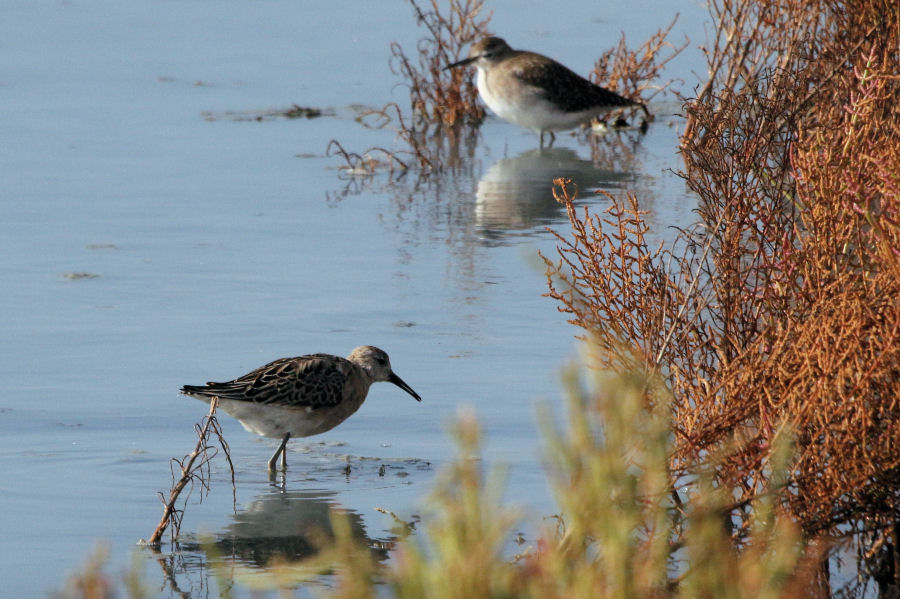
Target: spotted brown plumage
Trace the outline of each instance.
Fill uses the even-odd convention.
[[[287,406],[312,408],[337,405],[341,400],[341,393],[353,365],[346,359],[326,354],[312,354],[295,357],[278,359],[232,381],[226,382],[209,382],[204,386],[185,385],[181,391],[190,395],[249,401],[261,404],[273,404]]]
[[[421,402],[420,396],[391,370],[389,358],[385,352],[373,346],[356,347],[347,358],[322,353],[275,360],[231,381],[225,382],[210,382],[203,386],[186,385],[181,388],[182,393],[207,401],[218,396],[220,409],[241,422],[245,429],[263,436],[281,438],[283,442],[269,461],[269,468],[274,469],[278,456],[282,457],[282,465],[286,467],[285,446],[290,437],[305,437],[325,432],[335,427],[359,409],[366,397],[371,383],[384,381],[393,383]]]

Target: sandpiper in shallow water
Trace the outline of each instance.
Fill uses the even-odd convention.
[[[267,437],[281,438],[282,442],[267,464],[274,471],[277,460],[281,455],[282,468],[286,468],[285,446],[291,437],[305,437],[325,432],[337,426],[358,410],[363,403],[372,383],[385,381],[393,383],[421,402],[420,396],[392,371],[388,355],[381,349],[371,346],[362,346],[354,349],[347,358],[326,354],[314,354],[276,360],[232,381],[220,383],[210,382],[203,386],[184,385],[180,392],[209,402],[213,396],[219,398],[219,407],[225,412],[240,421],[246,430]]]
[[[445,67],[449,69],[474,63],[478,67],[477,85],[480,95],[489,108],[503,119],[534,131],[540,135],[540,146],[544,141],[544,133],[550,133],[550,146],[555,139],[554,131],[571,129],[617,108],[640,107],[649,116],[646,106],[594,84],[557,62],[540,54],[512,49],[502,38],[488,37],[473,44],[467,58]]]

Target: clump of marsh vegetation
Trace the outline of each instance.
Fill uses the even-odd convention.
[[[677,47],[668,41],[669,34],[677,21],[677,15],[668,26],[659,30],[635,50],[629,50],[624,32],[616,46],[605,51],[596,61],[593,69],[588,78],[596,84],[629,98],[638,98],[646,104],[659,94],[664,93],[675,82],[671,80],[661,84],[657,82],[662,75],[667,64],[687,47],[689,40]]]
[[[447,5],[446,13],[442,11],[438,0],[431,0],[429,8],[423,8],[414,0],[409,0],[416,15],[417,24],[427,30],[428,36],[418,41],[415,54],[410,57],[398,42],[391,43],[391,70],[402,78],[404,87],[408,88],[411,119],[408,129],[425,134],[430,130],[453,129],[464,125],[479,126],[485,115],[484,108],[477,102],[478,92],[473,80],[454,70],[447,71],[445,67],[465,57],[469,45],[486,35],[491,13],[485,13],[483,0],[451,0]]]
[[[650,407],[644,399],[648,388],[658,389],[661,379],[634,372],[625,378],[594,370],[572,368],[567,377],[568,416],[562,425],[555,424],[549,411],[542,413],[550,483],[560,509],[533,544],[510,561],[503,550],[515,531],[518,513],[501,502],[502,472],[487,473],[479,457],[480,434],[474,417],[462,416],[454,431],[461,455],[438,482],[431,499],[432,516],[425,518],[423,533],[398,544],[394,562],[379,576],[397,598],[513,597],[596,599],[619,597],[793,597],[808,585],[817,551],[803,542],[799,529],[772,494],[761,495],[742,506],[751,521],[741,549],[733,544],[725,522],[735,502],[729,490],[715,485],[715,471],[697,459],[691,474],[672,486],[668,459],[674,449],[670,407],[661,401]],[[335,597],[376,597],[370,569],[355,567],[357,556],[344,551],[328,555],[340,578]],[[769,463],[774,478],[786,473],[784,465],[791,448],[791,436],[784,432]]]
[[[900,4],[886,1],[845,2],[714,0],[710,4],[716,28],[706,49],[710,78],[686,106],[687,126],[682,138],[685,182],[699,197],[698,222],[669,247],[651,248],[646,240],[648,229],[637,197],[609,198],[612,206],[600,217],[574,208],[575,189],[561,181],[556,194],[567,210],[573,231],[559,235],[559,255],[550,264],[550,294],[600,348],[595,366],[619,372],[642,370],[656,373],[664,383],[643,393],[646,405],[670,404],[674,440],[668,475],[674,486],[708,458],[712,483],[735,499],[726,520],[732,545],[742,548],[757,518],[746,507],[760,497],[773,495],[806,539],[823,539],[831,550],[854,549],[858,557],[858,577],[842,588],[833,588],[826,554],[809,594],[858,596],[874,585],[883,597],[900,591],[900,243]],[[779,439],[790,431],[796,440],[783,481],[770,466]]]
[[[636,49],[629,49],[624,32],[615,47],[610,48],[597,59],[588,78],[594,83],[629,98],[639,99],[645,106],[661,94],[671,92],[676,81],[672,79],[659,83],[667,64],[689,45],[687,38],[679,47],[669,42],[669,35],[677,20],[677,15],[668,26],[659,30]],[[592,161],[596,165],[612,170],[623,170],[622,163],[633,157],[636,140],[629,140],[628,128],[645,134],[654,116],[646,111],[638,127],[630,126],[623,116],[619,116],[612,122],[604,122],[600,131],[607,130],[611,127],[626,135],[596,135],[597,128],[583,129],[582,134],[590,144]]]
[[[391,43],[391,71],[402,78],[400,85],[409,90],[409,107],[405,109],[395,102],[376,110],[370,110],[359,119],[368,126],[381,128],[391,124],[396,126],[398,136],[407,148],[396,152],[387,152],[381,148],[375,148],[375,153],[387,157],[391,175],[405,171],[409,163],[415,163],[423,174],[438,172],[459,162],[460,138],[473,151],[477,126],[484,119],[484,110],[477,101],[477,89],[471,77],[465,77],[454,71],[445,71],[443,67],[464,57],[464,49],[472,42],[486,34],[491,15],[485,13],[482,0],[451,0],[445,5],[434,0],[425,8],[415,0],[410,0],[417,24],[428,32],[418,43],[412,56],[397,42]],[[361,165],[371,170],[361,172],[370,176],[380,163],[364,160],[347,160],[348,170],[359,174]],[[354,152],[338,151],[343,158],[361,156]],[[343,149],[338,141],[333,140],[329,146]],[[372,150],[361,153],[363,157],[371,156]],[[397,155],[410,156],[406,161]]]

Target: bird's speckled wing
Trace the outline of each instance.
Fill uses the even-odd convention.
[[[535,88],[550,102],[566,112],[581,112],[598,106],[621,107],[636,105],[637,103],[590,82],[559,63],[550,64],[543,62],[522,61],[522,65],[515,70],[515,76],[522,82]]]
[[[343,358],[326,354],[314,354],[275,360],[235,380],[222,383],[210,382],[205,386],[184,386],[182,390],[185,394],[253,402],[262,404],[314,408],[338,405],[342,400],[346,382],[353,365]]]

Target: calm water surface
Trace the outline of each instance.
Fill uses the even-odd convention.
[[[308,532],[321,529],[331,506],[350,511],[355,533],[375,546],[391,538],[391,519],[373,509],[383,507],[415,520],[435,474],[455,452],[444,430],[463,406],[475,410],[486,430],[486,458],[511,465],[507,497],[537,518],[555,510],[542,475],[535,402],[559,403],[559,371],[577,352],[574,329],[548,298],[538,249],[551,256],[556,245],[545,227],[568,230],[564,213],[548,193],[552,176],[571,176],[583,190],[637,191],[660,238],[691,220],[692,201],[677,176],[677,102],[662,100],[651,107],[659,117],[645,137],[623,134],[606,144],[612,160],[592,163],[588,146],[562,134],[552,152],[539,153],[535,135],[492,118],[485,123],[475,155],[457,171],[431,183],[347,180],[324,150],[331,138],[358,152],[372,146],[397,147],[392,130],[368,130],[356,122],[356,105],[379,106],[404,97],[388,67],[390,41],[412,48],[420,33],[405,3],[348,3],[340,7],[285,1],[107,2],[37,1],[5,3],[0,20],[0,267],[5,289],[0,296],[0,461],[0,524],[6,540],[0,571],[6,596],[44,596],[61,586],[98,543],[106,545],[114,577],[131,563],[136,541],[151,534],[162,512],[157,494],[170,486],[169,458],[189,452],[205,404],[177,395],[181,384],[230,379],[274,358],[319,351],[345,355],[358,344],[375,344],[389,351],[395,369],[425,399],[420,405],[391,385],[376,385],[358,414],[326,436],[292,442],[288,475],[270,483],[264,467],[275,442],[256,438],[222,416],[237,476],[237,512],[224,463],[215,462],[212,489],[201,505],[196,490],[184,518],[184,550],[159,561],[139,552],[151,596],[217,596],[204,549],[190,543],[207,534],[220,541],[219,550],[251,565],[264,563],[274,550],[303,556]],[[585,74],[600,51],[614,44],[623,30],[634,44],[682,13],[674,41],[687,34],[699,43],[703,8],[689,1],[661,10],[650,1],[632,3],[626,13],[614,2],[574,2],[561,9],[536,3],[524,12],[518,3],[494,2],[492,28],[515,45],[544,51]],[[252,118],[294,104],[330,109],[334,116],[312,119]],[[694,52],[674,62],[670,75],[692,83],[701,62]],[[600,211],[605,201],[585,196]]]

